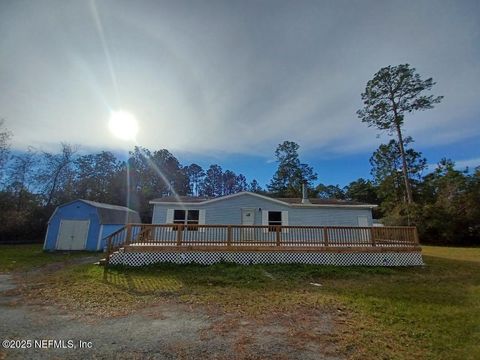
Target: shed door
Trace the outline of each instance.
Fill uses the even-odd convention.
[[[86,245],[90,220],[61,220],[56,248],[59,250],[84,250]]]

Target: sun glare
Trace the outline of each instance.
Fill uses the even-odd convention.
[[[108,125],[109,129],[114,136],[122,140],[129,141],[135,141],[138,130],[138,123],[134,115],[128,112],[124,111],[116,111],[111,113],[110,119]]]

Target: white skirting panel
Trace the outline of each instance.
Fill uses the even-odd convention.
[[[111,255],[109,264],[114,265],[141,266],[157,263],[167,262],[181,264],[194,263],[208,265],[220,262],[231,262],[245,265],[263,263],[267,264],[280,263],[293,263],[346,266],[416,266],[425,265],[420,252],[376,253],[343,253],[279,252],[165,252],[117,252]]]

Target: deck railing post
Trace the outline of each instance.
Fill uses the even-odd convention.
[[[413,236],[414,234],[414,241],[416,245],[419,245],[419,237],[417,227],[414,227],[413,232],[414,232]]]
[[[281,226],[278,226],[277,224],[276,229],[276,246],[280,246],[281,244]]]
[[[227,227],[227,246],[231,246],[232,244],[232,227],[233,226],[229,225]]]
[[[105,260],[105,267],[107,267],[109,263],[111,252],[112,254],[112,238],[110,235],[107,239],[106,255]]]
[[[177,224],[177,246],[180,246],[182,242],[183,230],[184,226],[183,224],[179,224],[178,226]]]
[[[328,246],[329,244],[328,233],[328,229],[327,227],[323,227],[323,234],[324,246]]]
[[[149,242],[147,243],[151,242],[152,238],[152,228],[150,227],[148,227],[146,233],[146,242]]]
[[[131,224],[127,224],[126,227],[126,231],[127,229],[125,243],[127,245],[131,243],[131,239],[132,233]]]
[[[371,238],[372,246],[376,246],[375,233],[373,226],[371,228],[370,226],[370,230]]]

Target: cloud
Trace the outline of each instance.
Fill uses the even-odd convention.
[[[459,170],[464,170],[465,168],[469,168],[469,170],[472,170],[480,166],[480,157],[476,157],[478,158],[474,158],[459,160],[455,160],[455,168]],[[432,164],[427,164],[427,168],[426,170],[430,172],[436,169],[438,165],[439,164],[436,163]]]
[[[110,1],[97,2],[98,19],[104,32],[105,45],[98,33],[94,15],[89,5],[81,2],[56,6],[56,1],[37,3],[12,2],[0,4],[0,30],[5,35],[0,46],[0,108],[9,128],[14,131],[15,148],[25,148],[29,145],[52,147],[62,140],[92,148],[115,149],[131,147],[113,138],[106,127],[110,111],[122,108],[134,113],[140,122],[139,142],[142,146],[209,155],[235,153],[261,155],[271,153],[271,149],[284,140],[298,141],[303,150],[325,157],[369,151],[378,145],[377,132],[358,121],[355,112],[361,106],[360,95],[366,83],[379,68],[390,64],[411,63],[424,78],[432,76],[437,82],[433,92],[446,97],[435,109],[407,116],[405,131],[423,147],[441,145],[480,135],[478,96],[480,88],[478,3],[465,1],[453,4],[433,1],[413,2],[403,8],[393,3],[339,1],[298,4],[286,1],[194,3],[190,2]],[[105,54],[106,43],[111,62]]]
[[[479,158],[475,158],[463,160],[459,160],[455,162],[456,168],[459,169],[463,169],[467,167],[471,169],[473,169],[480,166],[480,156]]]

